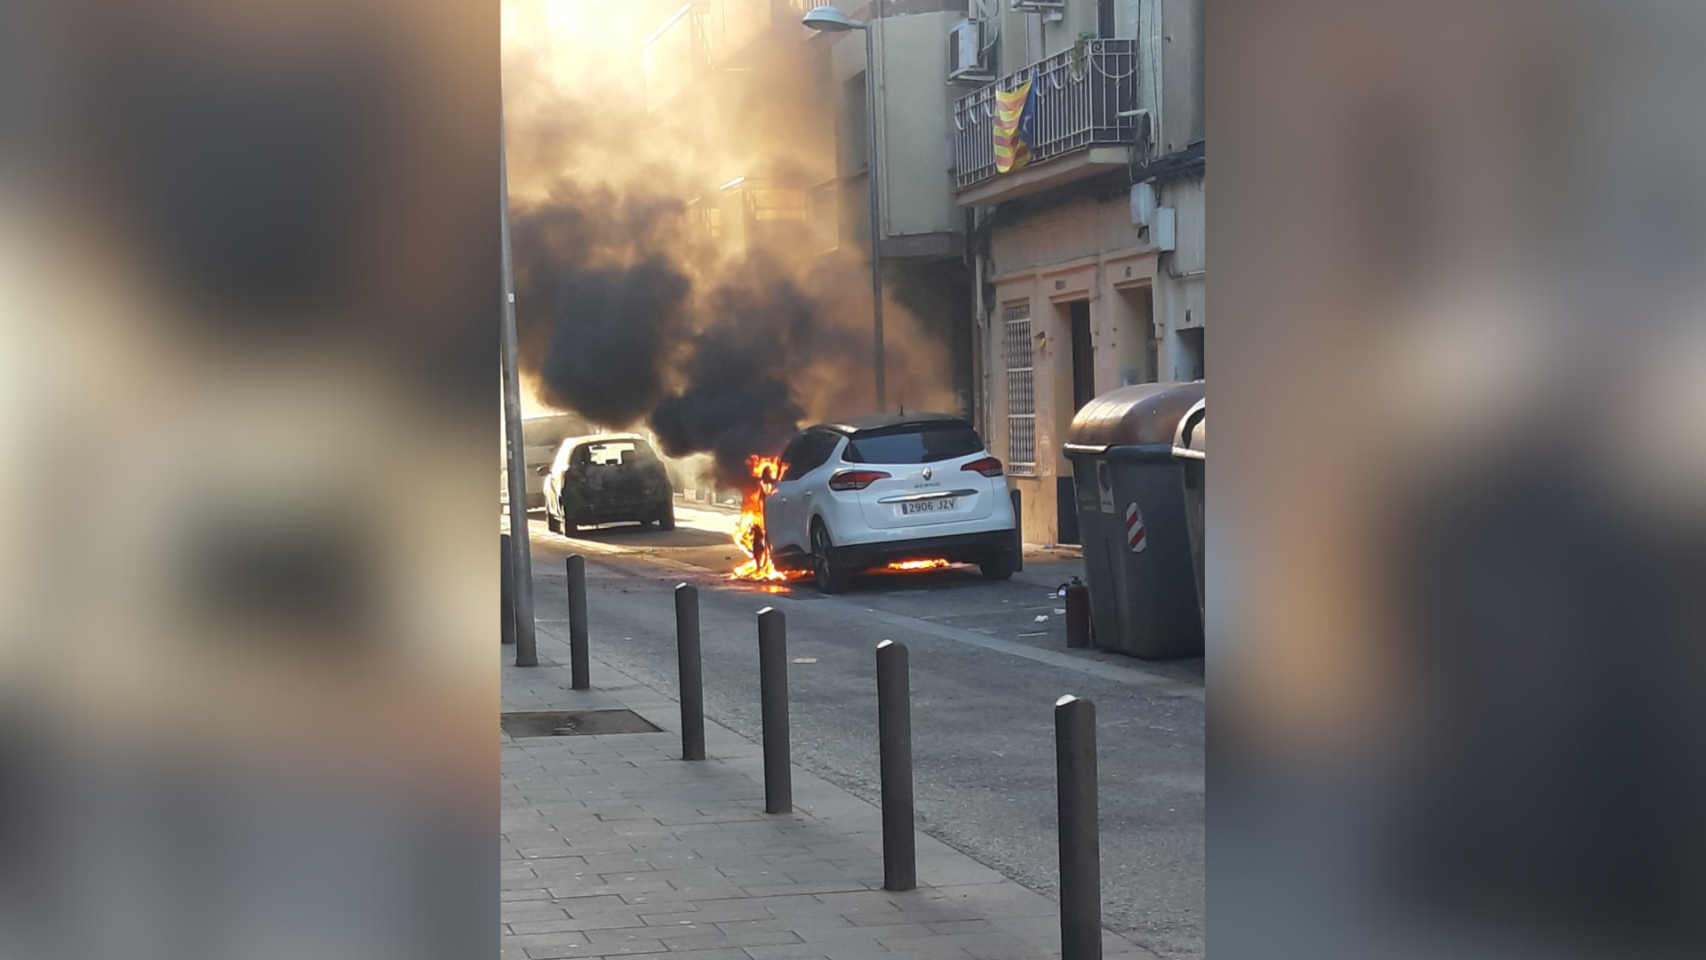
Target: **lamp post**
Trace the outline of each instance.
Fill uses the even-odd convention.
[[[513,554],[512,567],[517,667],[537,666],[536,637],[528,515],[525,447],[519,393],[518,350],[507,178],[507,133],[503,121],[500,93],[500,204],[502,291],[500,327],[507,457],[510,543]]]
[[[870,247],[873,300],[873,323],[876,402],[879,412],[886,410],[886,396],[882,281],[879,251],[881,230],[880,212],[879,153],[877,138],[877,102],[875,80],[874,22],[858,22],[836,7],[824,6],[809,11],[803,18],[804,25],[819,32],[838,33],[856,30],[864,32],[866,59],[866,111],[870,213]]]

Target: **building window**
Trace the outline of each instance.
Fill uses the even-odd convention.
[[[843,147],[842,168],[843,176],[853,176],[868,172],[869,162],[868,128],[868,109],[865,73],[861,72],[845,81],[843,90],[844,120],[841,141]]]
[[[1008,415],[1008,473],[1017,476],[1034,476],[1036,472],[1035,413],[1033,382],[1033,344],[1029,303],[1016,303],[1003,306],[1004,338]]]

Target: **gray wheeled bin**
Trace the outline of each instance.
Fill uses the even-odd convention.
[[[1203,655],[1203,612],[1196,585],[1183,473],[1173,449],[1179,426],[1195,405],[1206,397],[1203,382],[1130,385],[1099,396],[1080,410],[1073,422],[1063,451],[1074,464],[1076,504],[1090,592],[1094,645],[1146,659],[1189,658]]]
[[[1204,581],[1205,567],[1205,487],[1206,447],[1206,399],[1196,403],[1181,420],[1176,432],[1172,452],[1182,468],[1187,521],[1189,529],[1199,608],[1205,607]]]

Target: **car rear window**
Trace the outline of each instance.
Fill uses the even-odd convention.
[[[587,461],[594,465],[620,465],[656,459],[655,454],[648,445],[640,441],[614,441],[589,444],[584,448]]]
[[[984,445],[973,428],[965,422],[948,421],[928,424],[904,424],[855,433],[843,456],[847,462],[879,464],[905,464],[930,463],[980,453]]]

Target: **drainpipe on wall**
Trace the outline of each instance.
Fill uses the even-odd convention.
[[[981,286],[982,270],[981,257],[974,259],[974,324],[973,329],[974,393],[971,412],[975,427],[987,443],[989,439],[986,396],[988,384],[987,371],[987,332]]]
[[[883,182],[888,182],[887,155],[886,92],[886,31],[888,27],[884,0],[871,0],[872,15],[871,26],[866,29],[872,43],[867,63],[868,79],[872,92],[872,121],[875,133],[875,162],[881,163]],[[887,234],[887,203],[881,203],[877,210],[882,223],[882,237]],[[879,229],[874,223],[873,230]]]
[[[975,425],[987,444],[991,443],[990,369],[991,365],[989,315],[984,289],[985,261],[981,245],[980,214],[974,206],[968,212],[968,226],[967,247],[972,259],[974,271],[973,307],[974,311],[974,352],[977,363],[974,408]]]

